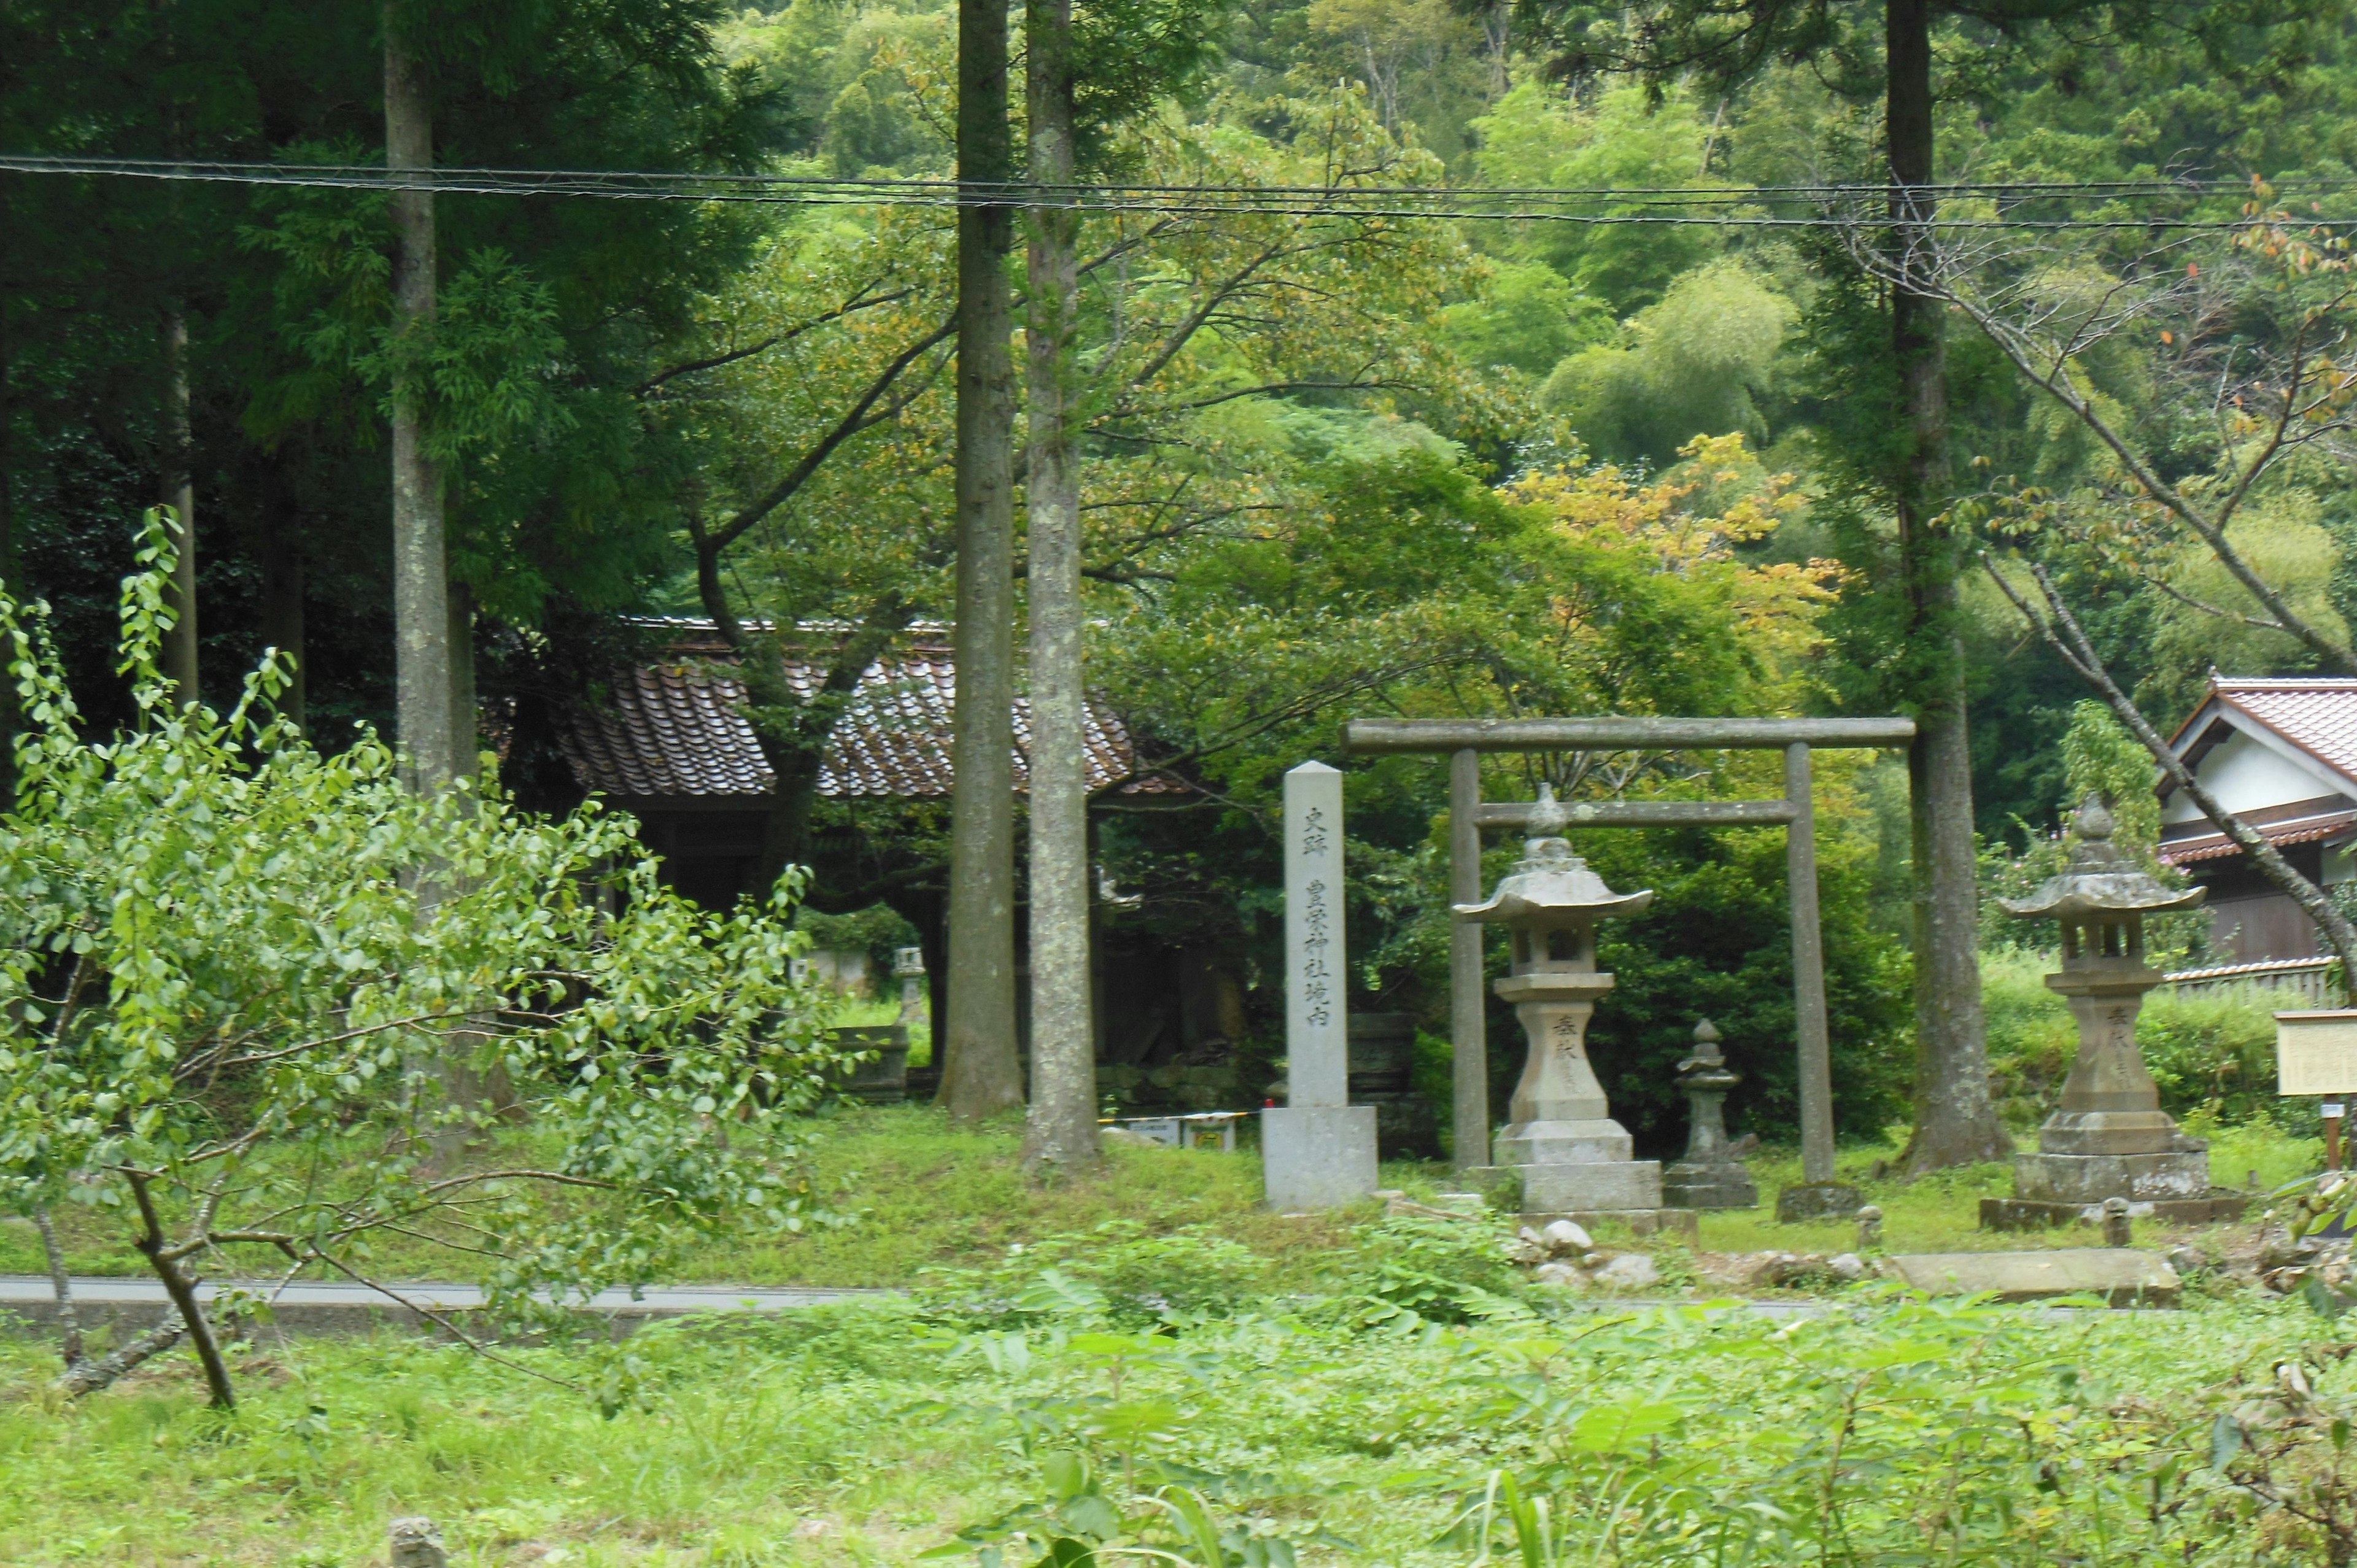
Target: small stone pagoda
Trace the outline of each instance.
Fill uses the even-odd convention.
[[[1524,855],[1485,904],[1455,906],[1459,918],[1502,923],[1512,935],[1512,966],[1493,991],[1514,1006],[1529,1040],[1529,1056],[1511,1103],[1511,1122],[1493,1140],[1494,1165],[1522,1177],[1525,1213],[1567,1215],[1644,1212],[1649,1228],[1662,1206],[1662,1171],[1658,1162],[1633,1160],[1631,1135],[1610,1116],[1607,1098],[1586,1054],[1586,1030],[1597,999],[1614,986],[1614,977],[1595,968],[1595,923],[1601,917],[1634,914],[1651,904],[1652,891],[1615,895],[1572,849],[1562,834],[1566,817],[1549,787],[1543,786],[1531,815]]]
[[[2061,924],[2062,968],[2044,983],[2068,1000],[2079,1028],[2079,1048],[2057,1112],[2040,1128],[2040,1151],[2016,1158],[2016,1198],[1983,1200],[1983,1225],[1994,1229],[2020,1229],[2082,1219],[2115,1197],[2179,1222],[2200,1222],[2240,1213],[2239,1197],[2212,1193],[2206,1143],[2186,1136],[2160,1108],[2158,1089],[2136,1047],[2134,1026],[2145,995],[2164,978],[2145,962],[2143,919],[2148,915],[2195,908],[2206,890],[2169,888],[2128,861],[2111,841],[2115,821],[2100,798],[2090,794],[2073,818],[2074,844],[2067,868],[2025,899],[2001,901],[2009,914],[2021,918],[2055,918]]]
[[[1679,1064],[1679,1083],[1690,1101],[1689,1144],[1684,1157],[1665,1171],[1663,1187],[1667,1202],[1681,1208],[1714,1210],[1749,1208],[1758,1206],[1758,1187],[1741,1160],[1735,1155],[1725,1130],[1723,1104],[1727,1095],[1742,1079],[1727,1067],[1717,1027],[1706,1018],[1694,1029],[1695,1053]]]

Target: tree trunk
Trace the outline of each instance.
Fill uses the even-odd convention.
[[[14,188],[14,177],[0,174],[0,589],[21,599],[26,590],[17,575],[15,532],[12,365],[13,341],[10,332],[9,291],[6,285],[8,233],[13,220],[8,199]],[[0,810],[11,809],[16,801],[15,742],[18,726],[18,711],[14,681],[6,678],[5,659],[0,659]]]
[[[1091,990],[1079,477],[1071,435],[1070,353],[1077,308],[1077,214],[1068,207],[1045,204],[1031,208],[1028,252],[1028,424],[1029,800],[1029,909],[1031,1079],[1025,1156],[1030,1168],[1080,1169],[1100,1158]],[[1069,186],[1074,175],[1071,0],[1028,0],[1026,27],[1031,177],[1038,186]]]
[[[764,900],[786,869],[812,860],[811,820],[818,797],[825,747],[855,697],[866,671],[915,617],[915,607],[894,590],[872,602],[856,628],[834,648],[818,688],[806,695],[794,688],[787,668],[787,637],[801,634],[783,626],[764,633],[748,629],[728,601],[721,577],[722,544],[697,531],[697,581],[700,599],[722,639],[737,655],[739,678],[745,688],[744,706],[773,779],[754,892]]]
[[[1934,199],[1909,188],[1930,185],[1934,177],[1930,0],[1887,0],[1887,135],[1893,191],[1889,209],[1899,281],[1892,288],[1892,339],[1912,443],[1893,487],[1911,644],[1927,663],[1913,694],[1919,733],[1910,750],[1917,1037],[1916,1125],[1906,1162],[1912,1172],[2007,1157],[2012,1148],[1991,1100],[1977,956],[1977,883],[1963,650],[1957,628],[1959,553],[1953,531],[1938,520],[1947,481],[1945,374],[1941,306],[1927,290],[1910,286]]]
[[[404,381],[394,385],[392,424],[393,605],[396,639],[396,722],[415,789],[428,792],[447,785],[455,771],[443,478],[423,444],[426,389]],[[396,242],[392,277],[396,337],[421,339],[431,332],[436,312],[436,265],[434,204],[430,190],[395,190],[391,202]],[[393,171],[427,171],[432,166],[432,110],[422,70],[403,44],[393,6],[385,11],[384,64],[387,167]]]
[[[264,643],[287,657],[292,666],[291,682],[279,699],[279,711],[299,727],[305,725],[307,687],[306,567],[298,520],[289,490],[289,476],[280,455],[272,455],[263,478],[263,607]]]
[[[941,1097],[953,1117],[970,1121],[1022,1102],[1016,1031],[1012,769],[1013,632],[1011,454],[1015,388],[1010,348],[1011,309],[1006,265],[1012,250],[1013,209],[997,203],[960,207],[958,260],[956,696],[950,911],[950,993]],[[971,194],[999,196],[1013,169],[1007,89],[1008,43],[1005,0],[959,0],[958,177]]]
[[[474,651],[475,603],[471,585],[446,578],[447,640],[450,688],[449,694],[453,777],[473,779],[479,772],[479,720]]]
[[[173,686],[176,702],[184,704],[199,701],[197,566],[193,495],[193,449],[188,336],[185,314],[176,307],[166,318],[163,332],[166,364],[166,435],[161,499],[176,516],[178,552],[168,597],[177,619],[165,637],[163,650],[164,672]]]

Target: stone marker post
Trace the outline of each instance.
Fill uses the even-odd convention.
[[[1330,767],[1310,761],[1286,773],[1284,789],[1288,1106],[1264,1111],[1263,1144],[1266,1201],[1279,1210],[1337,1207],[1370,1194],[1377,1186],[1376,1110],[1348,1104],[1347,964],[1345,954],[1341,774]]]
[[[925,1019],[925,1003],[922,983],[926,972],[921,947],[896,948],[893,974],[900,980],[901,989],[898,1023],[904,1027],[909,1027]]]

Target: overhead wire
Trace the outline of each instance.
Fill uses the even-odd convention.
[[[454,167],[399,171],[378,165],[282,164],[0,154],[0,172],[375,191],[428,190],[439,194],[824,206],[1024,207],[1197,217],[1259,215],[1782,229],[1849,227],[1868,220],[1857,209],[1875,203],[1964,201],[1996,211],[1952,218],[1927,212],[1921,220],[1943,230],[2197,231],[2246,228],[2253,216],[2217,217],[2179,211],[2121,214],[2119,204],[2165,200],[2186,204],[2255,190],[2248,180],[2187,177],[2075,181],[1961,180],[1925,185],[1831,182],[1764,186],[1497,187],[1360,183],[1257,186],[1103,182],[1057,185],[913,177],[845,178],[778,174]],[[2357,194],[2357,178],[2292,177],[2267,188],[2274,196]],[[2050,216],[2026,209],[2062,199],[2092,199],[2108,211]],[[2301,220],[2344,227],[2357,221],[2319,212]]]

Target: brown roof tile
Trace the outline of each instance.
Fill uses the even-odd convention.
[[[629,798],[759,796],[768,792],[772,779],[742,704],[745,690],[729,668],[732,659],[708,621],[656,622],[673,635],[670,657],[619,675],[608,708],[577,712],[559,741],[578,782],[590,790]],[[951,793],[955,674],[952,651],[937,627],[920,626],[902,646],[867,670],[824,752],[818,789],[831,797],[898,798],[945,797]],[[1125,793],[1161,793],[1180,788],[1160,778],[1135,779],[1135,749],[1118,715],[1092,701],[1084,716],[1090,792],[1120,787]],[[799,695],[811,696],[823,682],[825,666],[818,658],[789,658],[786,675]],[[1028,703],[1017,696],[1014,712],[1016,789],[1028,789]]]

